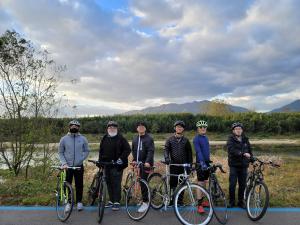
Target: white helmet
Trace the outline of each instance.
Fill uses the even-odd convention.
[[[75,125],[79,127],[80,127],[80,122],[77,120],[73,120],[69,122],[69,126]]]
[[[196,127],[208,127],[208,125],[206,121],[202,120],[201,120],[196,123]]]

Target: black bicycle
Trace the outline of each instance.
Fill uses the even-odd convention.
[[[228,219],[227,208],[227,203],[225,194],[221,187],[219,183],[216,175],[216,171],[219,169],[222,173],[226,173],[223,169],[221,164],[213,164],[208,167],[209,175],[209,192],[211,199],[214,214],[218,221],[222,224],[226,224]]]
[[[252,221],[256,221],[262,218],[265,214],[269,205],[269,191],[267,186],[264,181],[264,177],[263,173],[265,164],[277,168],[281,166],[271,161],[263,161],[257,158],[253,157],[250,161],[252,165],[253,169],[248,175],[247,180],[246,187],[244,193],[244,199],[246,202],[247,215]]]
[[[103,218],[104,210],[106,202],[107,185],[106,183],[105,170],[106,166],[113,165],[115,165],[115,162],[103,162],[92,160],[87,160],[90,162],[96,165],[99,169],[97,173],[95,174],[92,182],[89,188],[88,193],[88,197],[89,203],[92,207],[94,205],[96,200],[98,199],[98,223],[101,223]]]

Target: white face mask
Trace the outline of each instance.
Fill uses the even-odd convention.
[[[109,131],[108,132],[109,136],[111,137],[115,137],[116,136],[118,132],[116,131],[113,132]]]

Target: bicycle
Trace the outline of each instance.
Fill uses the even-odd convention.
[[[66,181],[66,177],[67,169],[73,169],[73,170],[77,169],[81,169],[81,167],[71,167],[63,168],[60,166],[53,166],[51,167],[59,170],[59,171],[57,175],[57,183],[55,192],[56,202],[56,212],[57,216],[60,221],[65,222],[70,216],[72,212],[74,204],[74,195],[72,185],[68,182]]]
[[[244,193],[244,199],[246,202],[246,208],[248,217],[253,221],[256,221],[262,218],[265,214],[269,205],[269,191],[267,186],[264,181],[264,175],[263,173],[265,164],[277,168],[281,166],[271,161],[263,161],[257,158],[253,157],[250,161],[252,165],[253,169],[248,175],[247,179],[246,186]]]
[[[217,220],[222,224],[226,224],[228,219],[227,207],[227,203],[226,199],[225,194],[220,185],[216,176],[216,171],[219,169],[222,173],[226,173],[223,169],[221,164],[213,164],[208,167],[209,175],[209,192],[212,202],[212,206],[214,214]]]
[[[147,214],[149,210],[150,206],[151,197],[150,193],[150,189],[148,184],[146,180],[142,179],[140,175],[141,171],[140,170],[144,168],[144,167],[142,162],[138,162],[136,163],[131,163],[132,169],[128,174],[126,178],[125,184],[123,188],[123,190],[125,193],[126,211],[129,217],[134,220],[137,221],[143,219]],[[146,207],[144,210],[140,210],[143,205]]]
[[[88,193],[88,197],[91,207],[95,202],[98,197],[98,223],[101,223],[103,218],[105,205],[106,201],[106,195],[107,189],[105,173],[106,166],[115,165],[116,165],[116,163],[112,161],[113,162],[102,162],[94,160],[88,160],[88,162],[90,162],[96,165],[99,169],[97,173],[95,174],[92,182],[89,188]]]
[[[164,207],[165,211],[172,199],[174,203],[174,210],[177,217],[181,223],[187,225],[194,224],[203,225],[208,224],[211,220],[213,215],[213,211],[210,196],[206,189],[197,184],[193,183],[192,182],[190,177],[189,170],[192,172],[196,171],[196,164],[169,164],[165,162],[161,161],[165,166],[165,172],[164,176],[159,173],[154,173],[149,176],[148,181],[150,187],[152,199],[151,200],[151,206],[157,210]],[[199,201],[198,197],[199,193],[203,196],[202,201],[207,201],[209,206],[205,208],[205,213],[197,213]],[[174,176],[178,177],[178,186],[172,194],[171,189],[169,183],[169,177]],[[179,175],[175,174],[169,174],[170,166],[178,166],[184,168],[184,173]]]

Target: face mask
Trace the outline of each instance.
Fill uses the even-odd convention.
[[[76,128],[71,128],[70,131],[72,133],[77,133],[78,131],[78,129]]]

